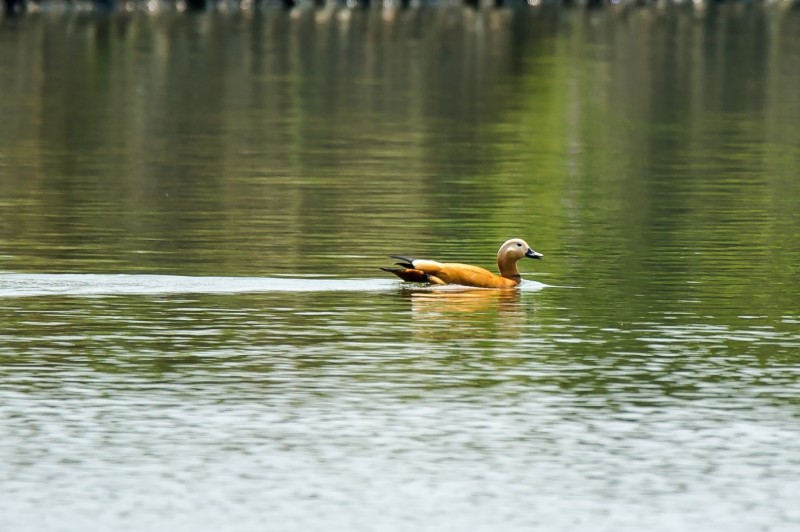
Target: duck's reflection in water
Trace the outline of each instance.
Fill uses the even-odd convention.
[[[495,331],[499,335],[520,333],[533,309],[532,301],[526,302],[519,290],[513,289],[503,290],[481,289],[451,289],[402,290],[401,294],[409,300],[411,305],[413,327],[415,334],[443,339],[478,337],[486,337],[487,332]]]

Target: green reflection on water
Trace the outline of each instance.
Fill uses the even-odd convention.
[[[548,255],[542,273],[562,284],[646,282],[663,275],[669,284],[715,280],[743,296],[741,277],[783,290],[797,281],[798,118],[797,69],[789,68],[798,48],[796,13],[764,9],[710,9],[704,13],[671,8],[663,12],[540,13],[445,10],[423,16],[406,11],[387,21],[371,13],[355,13],[347,25],[307,12],[296,18],[276,11],[253,16],[212,14],[196,18],[65,15],[31,17],[0,33],[6,52],[3,117],[11,125],[3,134],[4,268],[27,271],[148,271],[214,274],[330,273],[343,276],[371,276],[380,256],[395,250],[490,264],[498,242],[514,234],[527,238]]]
[[[258,13],[254,16],[211,14],[202,17],[58,15],[30,17],[2,28],[5,103],[2,162],[4,268],[17,271],[158,272],[235,275],[323,273],[345,277],[374,277],[385,253],[402,252],[492,265],[495,248],[507,236],[523,236],[546,254],[546,261],[527,266],[526,276],[555,284],[581,287],[567,297],[574,312],[611,311],[619,323],[688,307],[717,316],[759,315],[776,319],[793,312],[798,276],[798,180],[798,70],[790,67],[800,48],[797,14],[774,9],[712,9],[706,10],[543,12],[469,11],[401,12],[392,20],[361,12],[344,24],[317,13]]]
[[[385,254],[399,252],[491,266],[497,245],[508,236],[522,236],[547,255],[544,262],[526,265],[526,275],[552,284],[582,287],[573,297],[578,307],[612,309],[628,322],[653,310],[676,312],[693,300],[712,314],[781,316],[793,312],[798,276],[798,169],[800,162],[798,71],[791,64],[800,51],[797,13],[781,9],[719,8],[589,12],[436,10],[399,12],[389,19],[374,12],[353,13],[346,23],[319,12],[260,12],[253,15],[151,16],[41,15],[2,25],[3,120],[13,126],[2,131],[3,267],[11,271],[152,272],[216,275],[328,274],[345,278],[376,276]]]

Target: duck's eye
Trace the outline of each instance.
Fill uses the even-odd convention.
[[[521,243],[517,243],[517,246],[520,247],[523,245]]]

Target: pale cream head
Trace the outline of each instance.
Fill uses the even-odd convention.
[[[510,261],[515,262],[523,258],[540,258],[544,255],[533,250],[524,240],[517,238],[506,240],[500,248],[497,255],[498,264]]]

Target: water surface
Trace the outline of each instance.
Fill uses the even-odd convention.
[[[0,530],[81,530],[505,530],[792,530],[800,526],[800,369],[800,180],[800,15],[777,6],[682,7],[584,10],[306,10],[178,15],[43,13],[0,21],[0,459]],[[522,236],[546,258],[520,263],[525,282],[518,291],[415,289],[380,271],[394,253],[475,263],[490,268],[502,240]]]

